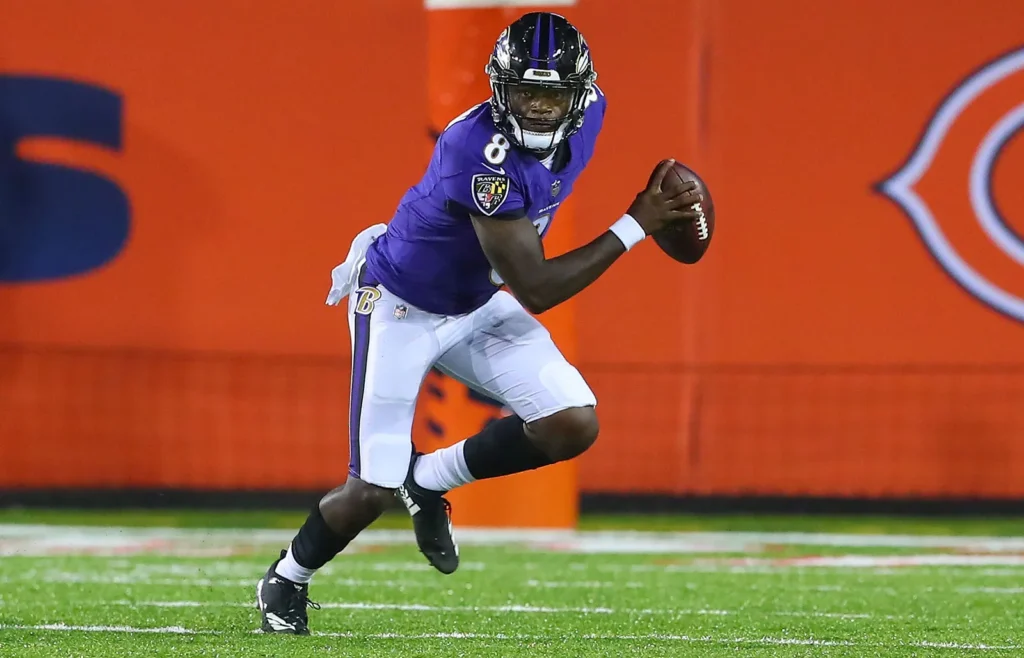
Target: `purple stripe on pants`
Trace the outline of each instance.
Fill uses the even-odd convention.
[[[350,476],[359,478],[360,474],[360,446],[359,442],[361,414],[364,397],[366,380],[369,347],[370,327],[370,316],[356,313],[354,321],[354,342],[350,402],[349,438],[350,446],[350,457],[349,472]],[[359,271],[357,288],[377,284],[368,278],[365,262]]]

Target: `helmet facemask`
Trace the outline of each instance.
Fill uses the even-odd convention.
[[[491,75],[492,98],[491,102],[494,121],[513,143],[527,150],[535,152],[549,152],[581,127],[583,122],[585,103],[591,85],[580,81],[522,81]],[[555,71],[527,71],[536,74],[557,75]]]

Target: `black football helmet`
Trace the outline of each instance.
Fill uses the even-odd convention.
[[[524,15],[504,30],[499,37],[485,71],[489,76],[492,93],[490,103],[494,122],[513,144],[533,152],[549,152],[582,127],[588,96],[595,93],[592,86],[597,77],[587,43],[580,32],[562,16],[546,12],[533,12]],[[559,110],[549,110],[550,116],[528,116],[524,108],[537,96],[544,97]]]

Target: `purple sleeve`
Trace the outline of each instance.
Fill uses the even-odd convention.
[[[525,215],[525,203],[513,164],[508,156],[509,147],[507,140],[496,131],[474,130],[448,130],[443,136],[440,169],[441,180],[447,201],[455,203],[473,214],[499,218],[517,218]]]

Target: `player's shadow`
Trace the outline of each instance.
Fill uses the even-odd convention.
[[[195,305],[189,298],[208,293],[195,288],[210,283],[203,278],[204,262],[195,260],[196,246],[205,242],[209,234],[219,232],[225,216],[223,203],[215,188],[213,173],[176,143],[157,132],[132,123],[129,116],[126,124],[121,181],[131,200],[132,235],[122,257],[132,259],[131,274],[119,275],[114,269],[108,292],[125,292],[125,304],[115,309],[118,315],[139,314],[138,331],[145,346],[137,358],[124,359],[122,354],[111,355],[122,363],[132,381],[153,381],[163,388],[164,384],[154,373],[167,373],[166,367],[174,369],[173,380],[181,386],[195,385],[193,378],[177,374],[177,367],[185,368],[187,359],[166,352],[195,341],[182,336],[188,323],[192,326],[188,333],[195,333]],[[163,468],[158,455],[168,447],[135,445],[124,447],[133,454],[131,480],[141,482],[163,482]],[[130,391],[140,408],[150,408],[157,390]],[[183,390],[174,394],[175,400],[187,399],[191,392]],[[164,431],[155,431],[150,435],[176,438]],[[142,277],[133,276],[141,267]]]

